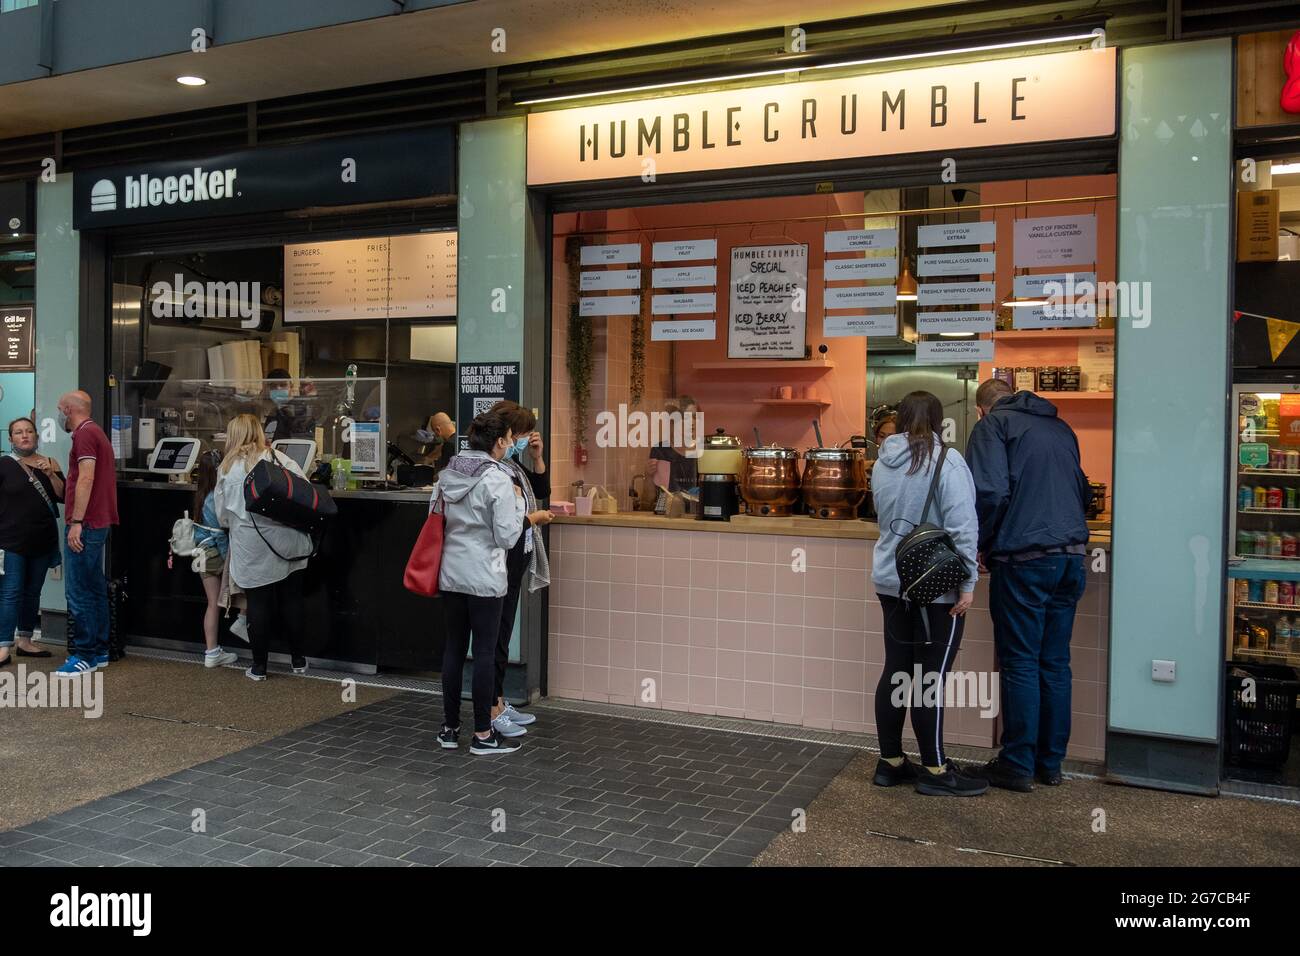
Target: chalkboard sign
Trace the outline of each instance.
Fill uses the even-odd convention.
[[[0,306],[0,323],[3,327],[3,346],[0,350],[0,370],[9,371],[34,371],[34,308],[30,306]]]

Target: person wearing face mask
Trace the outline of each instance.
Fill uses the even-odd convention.
[[[38,453],[37,431],[33,419],[23,417],[9,423],[8,432],[11,452],[0,460],[0,569],[0,665],[8,664],[15,649],[18,656],[47,658],[51,652],[39,649],[32,640],[39,617],[41,592],[48,570],[60,563],[57,502],[62,502],[65,483],[57,465],[53,460]]]
[[[492,709],[493,727],[507,738],[526,734],[526,726],[536,721],[535,715],[522,713],[504,701],[504,682],[521,586],[527,579],[529,592],[549,586],[549,564],[541,534],[536,530],[550,523],[554,515],[538,503],[549,497],[551,489],[540,435],[536,430],[536,418],[530,410],[512,401],[496,402],[490,411],[501,414],[516,437],[506,454],[505,463],[510,470],[513,484],[523,493],[526,516],[523,523],[523,529],[506,556],[507,590],[503,605],[495,657],[494,705]]]
[[[287,369],[275,368],[268,373],[266,394],[273,407],[263,422],[263,430],[268,442],[290,438],[311,438],[314,431],[314,421],[310,418],[304,403],[291,397],[290,390],[290,377]]]
[[[508,588],[507,555],[519,540],[524,528],[525,508],[523,490],[512,483],[512,470],[502,461],[516,440],[503,414],[488,411],[475,418],[467,433],[469,449],[453,457],[440,476],[431,507],[441,507],[445,517],[439,588],[446,614],[447,632],[442,668],[444,723],[438,739],[443,749],[458,749],[463,665],[472,641],[472,693],[474,722],[470,754],[481,756],[512,753],[520,743],[503,735],[493,726],[491,712],[494,699],[495,659],[504,603]]]
[[[54,675],[69,678],[108,666],[110,620],[108,602],[108,583],[104,573],[104,556],[110,528],[119,523],[116,490],[116,464],[112,445],[100,426],[91,419],[91,401],[88,393],[78,390],[63,395],[58,402],[58,424],[73,436],[65,494],[66,547],[65,552],[65,593],[69,611],[75,621],[74,651]]]

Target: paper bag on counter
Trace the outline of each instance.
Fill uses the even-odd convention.
[[[599,484],[591,489],[592,514],[618,514],[618,509],[617,499]]]
[[[665,516],[669,518],[681,518],[686,516],[686,503],[684,499],[680,494],[668,493],[665,512]]]

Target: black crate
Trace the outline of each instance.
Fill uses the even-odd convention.
[[[1281,666],[1232,663],[1228,665],[1226,681],[1225,744],[1227,763],[1277,769],[1286,763],[1290,746],[1296,700],[1300,687],[1294,670]],[[1254,680],[1254,701],[1242,700],[1247,680]]]

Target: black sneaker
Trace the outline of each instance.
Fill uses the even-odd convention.
[[[506,738],[493,729],[487,738],[479,738],[476,733],[471,739],[470,752],[474,755],[487,755],[508,754],[519,749],[521,743],[517,740]]]
[[[1035,775],[1035,779],[1043,785],[1052,787],[1059,786],[1063,783],[1063,776],[1060,770],[1054,771],[1048,771],[1040,768]]]
[[[291,658],[292,673],[299,674],[305,674],[308,670],[308,663],[306,657],[295,657]]]
[[[984,794],[989,786],[987,781],[966,775],[958,770],[952,761],[947,761],[943,774],[935,774],[923,767],[917,768],[915,772],[915,789],[918,794],[930,796],[946,796],[971,797]]]
[[[455,728],[444,726],[438,736],[439,745],[444,749],[458,749],[458,745],[459,727]]]
[[[1000,762],[1000,758],[994,758],[985,764],[967,768],[965,772],[972,776],[985,780],[993,786],[1016,792],[1028,793],[1033,791],[1033,780],[1031,776],[1019,773],[1008,766]]]
[[[895,767],[882,758],[878,762],[872,782],[874,786],[885,787],[891,787],[899,784],[915,781],[917,774],[917,768],[904,756],[902,765]]]

